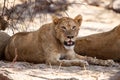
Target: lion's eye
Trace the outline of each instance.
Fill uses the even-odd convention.
[[[60,27],[64,30],[66,30],[66,27],[64,26]]]
[[[74,26],[73,25],[72,30],[75,30],[76,28],[76,26]]]

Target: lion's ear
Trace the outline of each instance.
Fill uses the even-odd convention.
[[[52,16],[53,23],[56,25],[57,23],[58,25],[59,18],[55,16]]]
[[[82,22],[82,16],[81,15],[77,15],[74,19],[79,25],[80,26]]]

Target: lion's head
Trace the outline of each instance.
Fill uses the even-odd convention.
[[[82,20],[82,16],[80,15],[76,16],[74,19],[67,17],[59,18],[55,17],[53,20],[53,22],[55,26],[55,30],[56,34],[55,34],[57,39],[60,40],[61,43],[65,45],[63,46],[68,49],[71,47],[73,47],[75,43],[75,40],[78,34],[80,25],[81,25]]]

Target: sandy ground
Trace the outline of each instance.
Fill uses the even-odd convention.
[[[83,67],[74,66],[68,67],[54,66],[42,64],[35,64],[24,62],[18,62],[14,63],[14,64],[9,62],[5,62],[1,61],[0,64],[0,73],[8,74],[6,75],[8,76],[14,80],[53,80],[51,79],[56,80],[109,80],[109,78],[115,74],[115,73],[119,71],[120,67],[119,66],[117,67],[113,67],[97,66],[93,65],[87,66],[83,68]]]
[[[16,80],[109,80],[109,78],[119,71],[120,71],[120,66],[114,67],[109,67],[93,65],[87,66],[83,68],[78,66],[64,67],[58,66],[54,66],[42,64],[35,64],[24,62],[15,62],[14,64],[10,62],[8,62],[0,61],[0,73],[5,74],[11,78],[11,79]],[[80,5],[79,3],[78,5],[74,5],[70,6],[68,10],[66,11],[69,16],[70,17],[74,17],[79,14],[81,14],[83,17],[83,22],[79,33],[79,37],[80,37],[92,34],[97,33],[108,31],[112,29],[117,25],[120,23],[120,14],[115,13],[112,11],[107,10],[102,7],[97,7],[84,4]],[[41,25],[48,22],[51,22],[51,17],[48,13],[46,20],[44,19],[42,20],[46,22],[40,23],[39,24],[39,20],[36,19],[32,22],[28,24],[30,27],[26,29],[29,31],[38,29],[40,26]],[[12,35],[12,33],[9,29],[4,32],[9,32],[10,35]],[[60,14],[62,14],[65,16],[67,16],[64,12]],[[79,0],[76,0],[76,2],[79,2]]]

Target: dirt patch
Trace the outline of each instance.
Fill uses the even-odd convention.
[[[116,73],[117,73],[120,68],[120,66],[114,67],[97,66],[93,65],[87,66],[83,68],[81,67],[76,66],[66,67],[56,66],[41,64],[35,64],[24,62],[17,62],[14,64],[10,62],[6,62],[0,61],[0,72],[6,73],[8,77],[9,77],[14,80],[48,80],[55,79],[53,80],[57,79],[56,80],[62,79],[65,80],[69,79],[76,80],[109,80],[109,78],[115,74]]]

